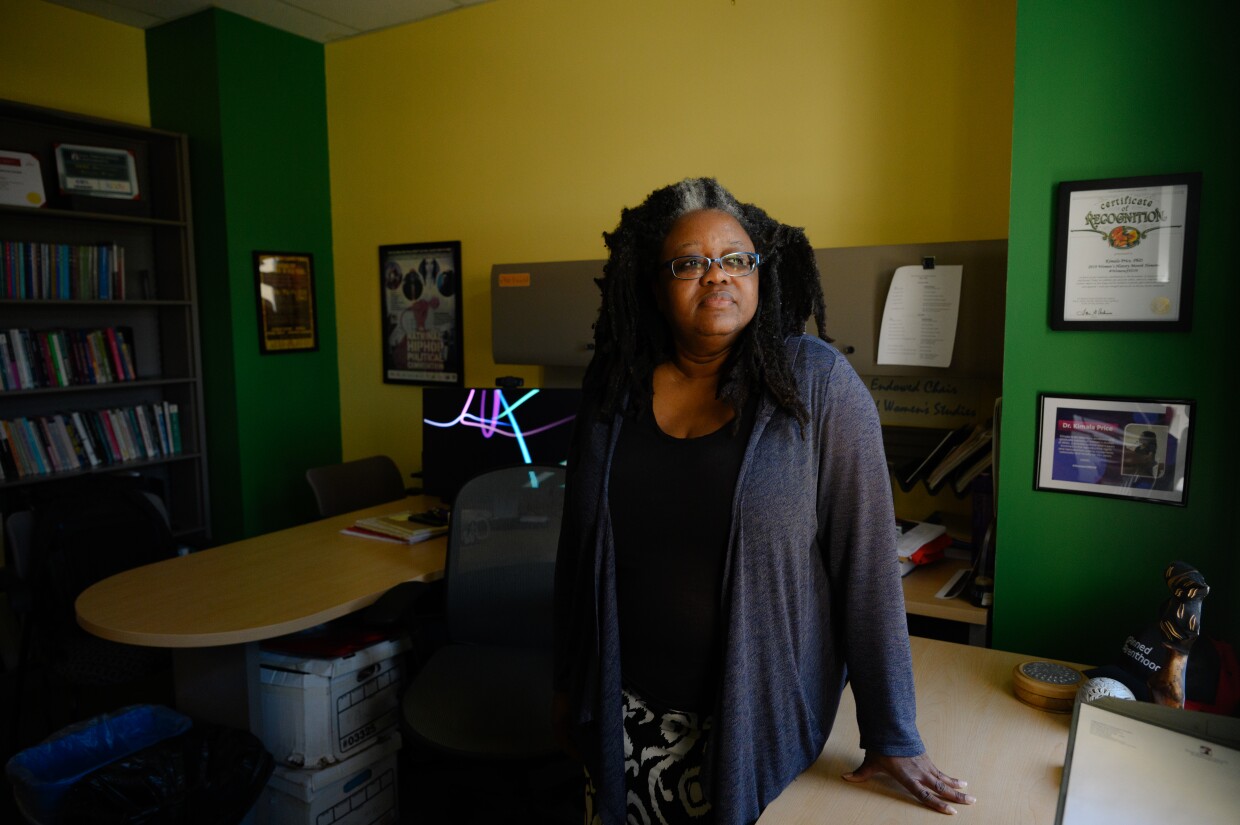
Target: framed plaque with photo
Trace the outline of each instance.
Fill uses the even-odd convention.
[[[1194,401],[1054,394],[1042,393],[1038,400],[1038,429],[1034,489],[1125,498],[1184,506],[1187,498],[1195,405]]]
[[[69,144],[55,144],[55,153],[60,190],[68,194],[80,194],[94,197],[135,200],[141,196],[134,153],[127,149]]]

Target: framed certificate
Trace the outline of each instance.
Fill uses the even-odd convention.
[[[1201,178],[1199,173],[1064,182],[1058,185],[1055,265],[1049,323],[1054,330],[1097,330],[1186,331],[1191,328]]]
[[[60,188],[64,193],[88,195],[98,197],[133,200],[139,199],[140,193],[134,155],[130,150],[69,144],[56,144],[55,151]]]
[[[464,386],[461,278],[461,249],[458,241],[379,246],[379,259],[382,323],[383,378],[385,383],[437,386]]]
[[[1044,394],[1039,396],[1035,489],[1125,498],[1175,505],[1186,504],[1195,405],[1193,401]]]
[[[258,308],[259,336],[260,352],[269,354],[314,351],[318,349],[314,282],[313,277],[313,256],[309,253],[260,252],[253,252]]]

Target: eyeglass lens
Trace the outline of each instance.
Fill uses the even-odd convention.
[[[738,252],[715,258],[703,256],[684,256],[673,259],[670,263],[674,275],[679,278],[694,279],[703,277],[713,263],[717,263],[725,274],[736,278],[750,274],[759,262],[757,253]]]

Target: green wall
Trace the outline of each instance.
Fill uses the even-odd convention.
[[[307,468],[340,461],[340,425],[323,46],[223,11],[211,10],[147,31],[151,125],[189,133],[196,253],[203,336],[203,357],[214,541],[224,542],[301,523],[316,515],[304,473]],[[315,352],[260,355],[253,251],[312,252],[319,345]]]
[[[1198,566],[1213,589],[1202,610],[1204,631],[1239,644],[1237,545],[1233,521],[1238,509],[1235,461],[1240,452],[1235,417],[1236,348],[1233,337],[1240,298],[1235,271],[1238,179],[1235,92],[1240,75],[1235,54],[1236,4],[1227,2],[1179,3],[1141,0],[1125,3],[1022,2],[1018,5],[999,516],[993,646],[1088,663],[1114,661],[1127,634],[1153,621],[1168,592],[1160,576],[1167,563],[1178,558]],[[1053,254],[1054,191],[1059,181],[1196,171],[1203,175],[1194,323],[1188,333],[1052,332],[1046,323]],[[1040,391],[1196,399],[1198,406],[1186,508],[1033,490],[1037,395]]]

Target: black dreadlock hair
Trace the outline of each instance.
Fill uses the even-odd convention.
[[[806,319],[814,316],[820,336],[825,328],[825,310],[817,267],[810,244],[802,229],[781,224],[756,205],[741,203],[713,178],[695,178],[655,190],[637,207],[623,209],[617,229],[603,236],[610,253],[598,284],[602,293],[601,311],[595,327],[595,355],[587,372],[587,383],[601,391],[601,415],[612,416],[628,397],[635,410],[651,399],[653,368],[673,356],[671,332],[657,306],[650,284],[657,273],[664,241],[676,220],[689,212],[718,209],[740,222],[761,256],[758,311],[739,338],[721,373],[717,396],[734,407],[738,423],[745,404],[753,395],[768,391],[776,403],[804,425],[809,415],[800,399],[783,343],[787,336],[804,332]]]

